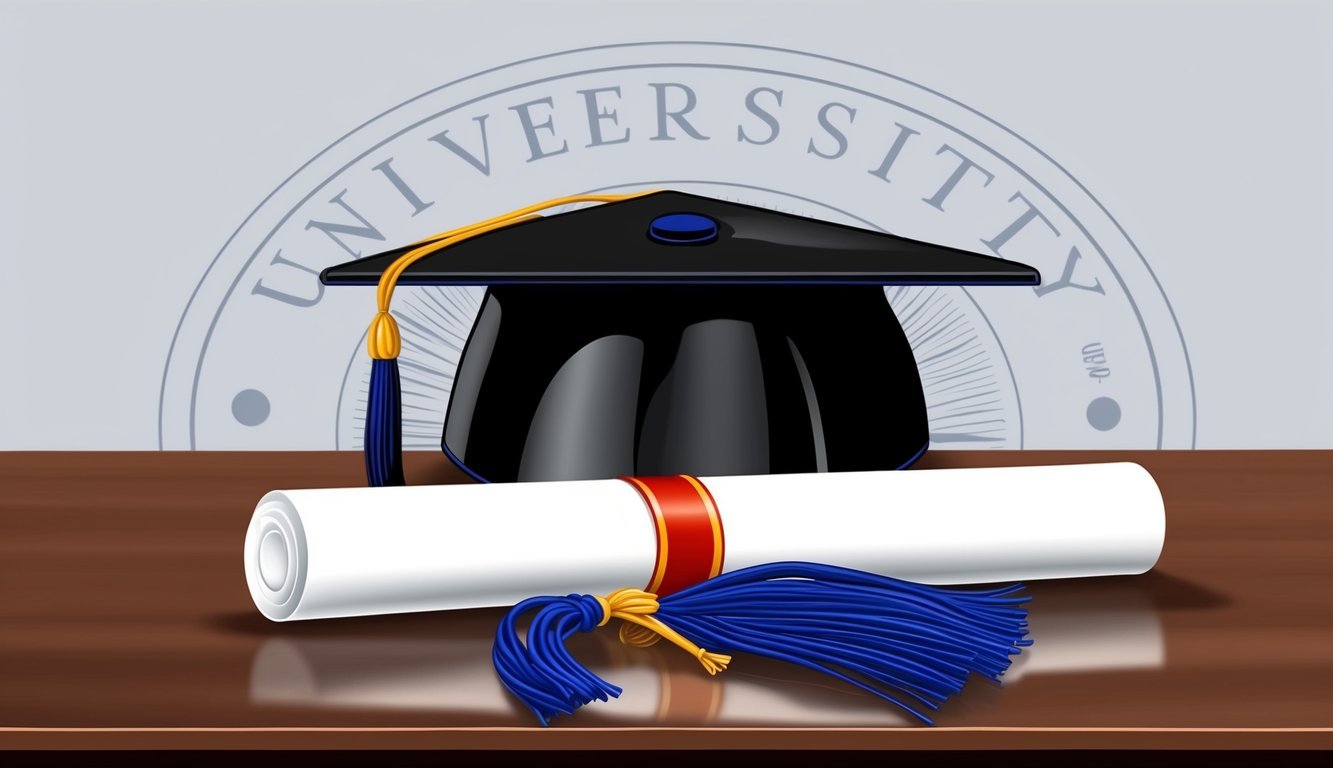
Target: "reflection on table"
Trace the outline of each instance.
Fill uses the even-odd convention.
[[[527,712],[501,685],[491,664],[491,648],[500,611],[457,611],[423,627],[360,620],[351,628],[335,620],[302,626],[280,624],[258,649],[251,664],[250,700],[257,705],[441,712],[526,719]],[[710,678],[693,659],[666,643],[643,649],[623,647],[612,629],[571,637],[570,650],[595,673],[625,690],[620,698],[586,707],[574,718],[558,718],[555,724],[685,724],[723,726],[804,725],[877,726],[913,725],[917,722],[888,703],[832,678],[773,660],[742,656],[724,673]],[[1034,646],[1018,656],[1005,678],[1005,687],[1013,688],[1032,676],[1151,669],[1163,667],[1167,655],[1160,618],[1149,594],[1131,578],[1087,581],[1073,588],[1060,584],[1034,584],[1030,618]],[[975,678],[945,710],[973,712],[988,708],[1003,691]]]

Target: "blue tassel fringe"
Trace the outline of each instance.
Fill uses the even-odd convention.
[[[396,359],[372,359],[365,429],[363,441],[368,484],[372,487],[405,485],[402,463],[402,411],[401,388],[398,363]]]
[[[656,618],[702,648],[719,653],[749,653],[790,662],[841,679],[892,703],[929,725],[932,721],[922,710],[936,710],[947,698],[960,692],[971,672],[997,682],[1014,656],[1030,643],[1022,584],[987,590],[944,589],[827,565],[785,561],[728,573],[660,599]],[[603,608],[592,595],[572,595],[565,597],[535,597],[519,603],[501,620],[493,651],[493,663],[505,687],[530,708],[544,726],[557,714],[570,714],[587,703],[619,696],[623,690],[595,675],[572,658],[564,644],[573,633],[593,631],[603,619]],[[515,626],[521,616],[535,611],[524,643]]]

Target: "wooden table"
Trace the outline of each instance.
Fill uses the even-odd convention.
[[[1161,484],[1169,514],[1166,548],[1156,569],[1144,576],[1034,583],[1031,620],[1036,646],[1021,658],[1003,689],[977,680],[944,708],[934,729],[910,724],[882,703],[830,680],[762,659],[742,658],[715,679],[666,643],[647,650],[620,647],[611,632],[578,637],[574,653],[628,691],[620,701],[593,706],[542,729],[504,694],[490,669],[489,646],[499,612],[491,610],[283,624],[263,620],[250,602],[240,565],[243,534],[257,498],[272,488],[361,485],[361,456],[343,453],[0,453],[0,749],[83,749],[718,749],[1325,750],[1333,748],[1333,452],[937,452],[922,462],[923,468],[1134,460],[1149,468]],[[463,481],[435,454],[409,455],[409,480],[415,483]]]

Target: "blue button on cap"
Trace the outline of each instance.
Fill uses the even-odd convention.
[[[708,216],[690,213],[674,213],[660,216],[651,222],[648,234],[651,239],[657,242],[670,245],[696,245],[710,243],[716,239],[719,232],[717,222]]]

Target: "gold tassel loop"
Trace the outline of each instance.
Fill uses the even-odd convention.
[[[625,644],[635,647],[647,647],[662,639],[666,639],[694,656],[711,676],[726,669],[732,658],[728,655],[709,652],[699,647],[654,617],[659,605],[655,594],[632,588],[626,588],[611,593],[603,598],[597,598],[604,609],[604,617],[599,625],[605,625],[612,617],[627,622],[620,630],[620,638]]]

